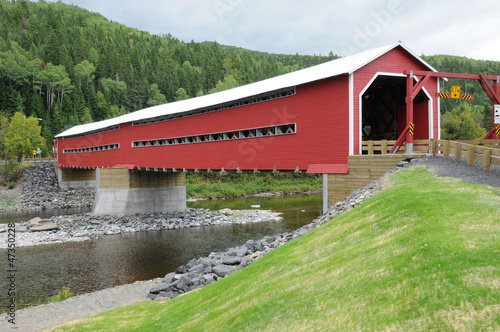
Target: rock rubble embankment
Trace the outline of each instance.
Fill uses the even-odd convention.
[[[81,188],[64,190],[60,188],[54,165],[50,162],[36,163],[25,170],[26,181],[23,187],[23,192],[21,198],[21,204],[22,208],[32,210],[55,209],[61,209],[85,207],[92,207],[95,195],[95,188]]]
[[[82,208],[92,207],[93,205],[96,191],[95,188],[85,188],[69,189],[65,190],[60,188],[54,164],[50,162],[37,162],[24,170],[25,179],[22,188],[17,188],[13,190],[6,189],[0,190],[0,198],[8,198],[9,204],[0,207],[0,211],[41,210],[59,209]]]

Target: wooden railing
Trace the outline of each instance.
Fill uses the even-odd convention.
[[[432,139],[428,140],[414,140],[414,154],[423,153],[435,155],[442,154],[444,158],[449,158],[452,154],[455,161],[460,161],[464,156],[469,166],[474,165],[476,161],[483,162],[483,170],[487,171],[491,171],[491,165],[500,165],[500,140],[483,140],[453,141]],[[396,141],[384,140],[380,141],[363,141],[362,149],[364,153],[369,155],[378,154],[387,154]],[[398,151],[398,153],[405,153],[405,146],[403,145]]]
[[[396,142],[396,140],[383,140],[379,141],[362,141],[362,148],[363,154],[373,155],[374,154],[388,154],[390,150]],[[430,140],[414,140],[414,149],[413,149],[415,153],[432,153],[431,148]],[[397,151],[396,153],[406,153],[406,146],[402,145]]]
[[[24,161],[29,162],[35,162],[50,161],[54,161],[54,159],[53,157],[43,158],[38,158],[28,157],[24,159]]]
[[[460,161],[463,155],[467,160],[467,164],[470,166],[475,164],[475,160],[483,163],[483,170],[487,171],[491,171],[491,165],[500,165],[500,150],[499,148],[500,140],[495,140],[460,141],[433,140],[435,145],[435,152],[441,152],[445,158],[449,158],[452,153],[455,161]]]

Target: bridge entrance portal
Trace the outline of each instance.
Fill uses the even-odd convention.
[[[406,126],[406,77],[402,76],[378,76],[365,91],[361,97],[362,118],[361,131],[363,141],[374,140],[374,141],[387,140],[396,140],[401,134]],[[422,89],[414,100],[415,106],[415,121],[420,123],[415,134],[423,139],[428,139],[429,127],[428,121],[429,117],[429,99]]]

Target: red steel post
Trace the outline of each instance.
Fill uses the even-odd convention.
[[[407,86],[406,109],[406,118],[407,128],[413,128],[413,94],[414,90],[413,81],[413,72],[410,72],[407,76]],[[406,140],[406,154],[413,154],[413,130],[408,130]]]

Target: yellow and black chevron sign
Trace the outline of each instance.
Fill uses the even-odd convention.
[[[411,122],[409,124],[409,130],[410,136],[414,136],[414,124],[415,123]]]
[[[450,93],[438,93],[437,96],[438,98],[447,99],[453,99],[470,100],[474,100],[474,95],[466,94],[461,94],[457,96],[457,95],[452,96]]]
[[[500,137],[500,124],[497,124],[496,127],[496,136],[499,137]]]

